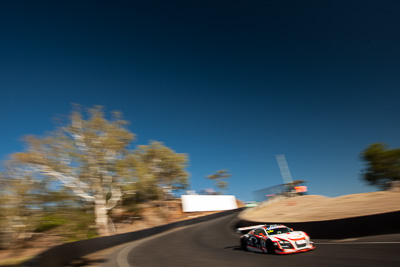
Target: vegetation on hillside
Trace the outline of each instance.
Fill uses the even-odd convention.
[[[362,159],[366,162],[366,168],[363,172],[362,179],[370,185],[375,186],[381,189],[385,190],[393,186],[395,182],[399,183],[400,179],[400,149],[389,149],[386,144],[380,143],[374,143],[369,146],[363,151],[361,155]]]
[[[79,106],[75,106],[69,118],[69,122],[42,137],[32,136],[25,137],[26,151],[12,154],[4,164],[3,170],[0,174],[0,248],[8,248],[22,244],[34,234],[58,227],[64,230],[63,235],[69,240],[73,240],[92,237],[98,235],[108,235],[115,232],[113,209],[118,207],[137,214],[138,204],[148,201],[159,201],[159,206],[177,189],[185,189],[188,184],[188,174],[186,170],[188,160],[187,155],[178,153],[158,142],[154,141],[147,145],[140,146],[133,150],[129,149],[136,136],[127,129],[128,122],[122,119],[122,114],[114,111],[108,120],[101,107],[97,106],[82,112]]]

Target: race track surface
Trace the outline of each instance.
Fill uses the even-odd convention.
[[[242,266],[389,266],[400,266],[400,234],[381,236],[375,236],[343,240],[314,240],[316,249],[312,251],[288,255],[273,255],[257,253],[242,250],[239,244],[239,235],[232,230],[238,220],[236,213],[224,217],[180,229],[147,239],[130,243],[114,252],[102,266],[106,267],[115,266],[141,266],[145,267],[160,266],[227,266],[231,267]]]

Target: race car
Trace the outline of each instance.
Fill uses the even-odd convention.
[[[243,249],[251,251],[273,254],[288,254],[307,251],[315,249],[313,243],[305,232],[299,231],[293,231],[293,229],[281,224],[275,224],[273,225],[260,225],[238,228],[238,232],[244,232],[249,231],[249,232],[241,236],[240,243]]]

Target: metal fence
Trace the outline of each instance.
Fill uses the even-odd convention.
[[[253,194],[254,200],[258,202],[262,202],[267,200],[273,197],[278,196],[285,195],[292,191],[292,186],[289,186],[285,184],[280,184],[282,185],[278,185],[262,189],[253,192]]]
[[[307,186],[303,185],[307,182],[303,180],[297,180],[290,183],[278,185],[258,190],[253,192],[253,196],[255,201],[259,202],[263,202],[277,196],[283,196],[290,197],[303,195],[307,194]]]

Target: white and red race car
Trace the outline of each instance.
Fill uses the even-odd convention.
[[[243,249],[251,251],[274,254],[288,254],[307,251],[315,248],[309,236],[304,232],[300,231],[296,231],[284,225],[274,224],[276,225],[260,225],[238,228],[239,233],[249,231],[248,233],[241,236],[240,242]]]

